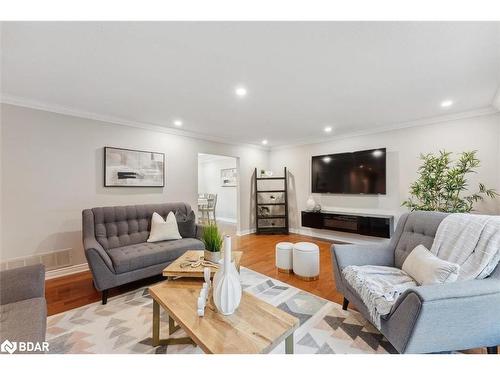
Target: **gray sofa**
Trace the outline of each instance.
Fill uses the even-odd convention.
[[[459,350],[482,347],[488,347],[488,353],[497,353],[497,346],[500,342],[500,265],[487,279],[414,287],[404,292],[397,300],[388,316],[381,321],[381,332],[399,353],[426,353]],[[345,310],[350,300],[365,318],[370,320],[370,316],[360,297],[344,279],[341,270],[350,265],[373,265],[390,266],[400,268],[407,256],[419,243],[431,248],[438,226],[447,214],[434,212],[412,212],[401,217],[390,243],[383,245],[332,245],[332,260],[337,290],[345,296],[343,307]]]
[[[42,344],[45,340],[46,334],[46,320],[47,314],[46,301],[44,296],[45,274],[45,269],[43,265],[33,265],[0,272],[0,342],[7,340],[14,342],[29,342]],[[18,348],[14,353],[19,353]]]
[[[102,292],[102,303],[106,304],[109,289],[130,282],[160,274],[165,267],[188,250],[204,250],[204,243],[200,240],[203,228],[195,223],[195,215],[188,204],[182,203],[169,203],[165,204],[157,204],[92,208],[83,211],[83,242],[86,257],[93,276],[95,288]],[[152,215],[155,211],[165,219],[170,211],[175,213],[182,239],[152,243],[146,242],[149,236]]]

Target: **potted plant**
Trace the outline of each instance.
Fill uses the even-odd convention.
[[[203,231],[202,240],[205,246],[204,257],[205,260],[217,263],[221,258],[221,250],[223,241],[223,237],[219,230],[215,224],[212,224],[205,227]]]
[[[476,192],[470,192],[467,177],[468,174],[476,172],[476,168],[480,166],[480,162],[476,155],[476,151],[470,151],[461,153],[457,161],[453,162],[451,159],[452,152],[440,151],[438,155],[431,154],[431,153],[419,156],[423,163],[418,170],[419,177],[410,187],[410,197],[402,204],[412,210],[433,211],[466,213],[472,211],[474,203],[483,200],[485,196],[492,198],[498,197],[498,193],[493,189],[486,188],[484,184],[480,183]]]

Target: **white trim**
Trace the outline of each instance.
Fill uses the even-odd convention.
[[[227,223],[235,224],[237,223],[237,219],[235,218],[229,218],[221,217],[217,217],[216,221],[221,221]]]
[[[75,265],[47,271],[45,277],[46,280],[57,278],[73,274],[84,272],[89,270],[88,264],[84,262],[84,264]]]
[[[336,136],[328,137],[323,136],[308,139],[301,142],[292,143],[281,145],[271,147],[271,151],[291,148],[313,144],[333,142],[334,141],[349,138],[386,132],[396,130],[414,127],[424,126],[439,123],[484,116],[496,114],[500,112],[500,108],[496,108],[491,106],[484,108],[463,112],[443,116],[439,116],[416,120],[380,127],[376,127],[372,129],[356,131]]]
[[[259,145],[240,142],[235,142],[227,138],[206,135],[184,130],[175,129],[157,124],[134,121],[127,120],[122,118],[110,116],[93,112],[84,111],[73,108],[55,105],[6,94],[0,93],[0,102],[2,103],[60,114],[103,122],[148,130],[163,133],[192,138],[207,141],[231,145],[250,147],[264,150],[268,150],[271,148]]]
[[[237,236],[242,236],[254,233],[256,232],[256,229],[252,228],[254,229],[248,229],[240,230],[236,232]]]
[[[497,91],[494,97],[492,104],[493,107],[500,111],[500,86],[499,86]]]
[[[289,231],[291,233],[333,241],[337,241],[342,242],[353,244],[377,244],[384,243],[390,241],[389,239],[345,233],[328,230],[322,230],[306,228],[290,228]]]
[[[438,116],[373,128],[374,129],[350,132],[342,135],[325,138],[324,136],[311,138],[298,142],[293,142],[281,145],[263,147],[265,146],[239,142],[235,142],[229,139],[221,137],[216,137],[189,131],[175,129],[157,124],[138,122],[96,113],[92,112],[84,111],[73,108],[60,106],[11,95],[0,93],[0,102],[2,103],[24,107],[88,119],[131,127],[203,140],[226,144],[250,147],[270,151],[296,147],[311,144],[324,143],[342,139],[413,127],[429,125],[437,123],[470,118],[495,114],[500,112],[500,88],[491,106],[469,111],[446,115],[442,116]]]

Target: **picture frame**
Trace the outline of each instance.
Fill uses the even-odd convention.
[[[125,148],[110,147],[106,146],[104,149],[104,187],[159,187],[163,188],[165,185],[165,154],[159,152],[129,149]]]
[[[236,187],[237,185],[237,169],[235,168],[228,168],[224,169],[221,169],[221,186],[224,187]]]

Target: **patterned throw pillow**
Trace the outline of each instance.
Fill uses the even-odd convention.
[[[196,219],[194,211],[190,210],[192,211],[187,215],[181,212],[177,211],[176,210],[175,215],[177,222],[180,234],[184,238],[196,238]]]

